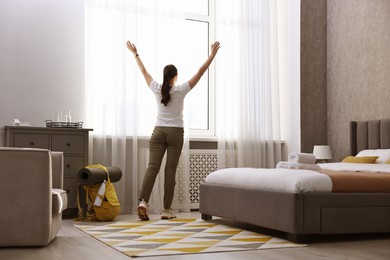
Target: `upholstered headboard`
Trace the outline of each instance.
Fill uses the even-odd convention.
[[[360,151],[366,149],[390,149],[390,119],[384,119],[380,120],[360,121],[350,121],[350,145],[351,155],[356,155]]]

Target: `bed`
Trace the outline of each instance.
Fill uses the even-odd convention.
[[[200,185],[200,195],[199,210],[204,220],[211,220],[213,216],[216,216],[287,233],[287,239],[296,242],[308,241],[311,235],[335,234],[372,233],[385,233],[390,232],[390,192],[333,192],[323,183],[308,191],[303,188],[295,188],[295,190],[282,190],[256,187],[249,177],[246,184],[233,181],[222,183],[209,182],[207,179],[211,174]],[[350,145],[351,155],[355,155],[362,151],[372,149],[390,149],[390,118],[381,120],[361,121],[350,121]],[[241,179],[245,179],[240,171],[245,171],[246,169],[235,168],[230,171],[236,170]],[[317,172],[307,170],[302,173],[322,174]],[[261,171],[273,171],[276,169],[261,169]],[[330,168],[333,167],[332,163],[326,165]],[[387,166],[382,166],[384,173]],[[306,181],[314,180],[310,177]],[[297,170],[287,170],[291,172]]]

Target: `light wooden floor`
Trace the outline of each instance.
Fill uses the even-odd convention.
[[[390,259],[390,234],[372,234],[370,235],[358,235],[314,237],[311,243],[306,247],[301,248],[261,250],[227,253],[195,254],[191,255],[147,257],[142,259],[148,260],[165,259],[173,260],[182,259],[206,260],[233,259],[343,259]],[[48,246],[36,248],[4,248],[0,249],[0,260],[55,260],[60,259],[75,260],[98,260],[102,259],[117,260],[130,260],[131,258],[113,249],[102,244],[93,238],[74,227],[72,219],[65,219],[58,235]],[[242,228],[245,227],[250,230],[264,231],[252,226],[248,226],[222,219],[216,221],[226,224],[234,225]],[[200,214],[196,211],[191,213],[180,213],[177,217],[188,218],[200,218]],[[120,215],[116,220],[127,221],[137,221],[137,215]],[[151,215],[151,219],[159,219],[160,215]],[[270,232],[276,235],[283,238],[283,234]]]

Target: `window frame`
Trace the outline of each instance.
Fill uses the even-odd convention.
[[[212,64],[207,71],[208,75],[208,80],[207,84],[208,92],[208,129],[189,129],[189,137],[192,139],[207,139],[216,137],[216,128],[215,115],[216,99],[215,94],[216,84],[215,69]],[[188,20],[200,22],[206,22],[208,25],[208,56],[210,53],[210,44],[215,42],[215,0],[208,0],[208,15],[203,15],[188,13],[185,15],[185,19]],[[215,63],[215,61],[212,62]]]

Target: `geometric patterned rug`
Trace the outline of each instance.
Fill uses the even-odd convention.
[[[131,257],[188,254],[220,252],[269,249],[290,247],[298,247],[307,246],[304,244],[300,244],[258,233],[207,221],[200,219],[191,218],[193,219],[178,219],[151,221],[123,222],[116,222],[105,225],[93,225],[89,222],[85,224],[73,224],[78,228],[105,244]]]

